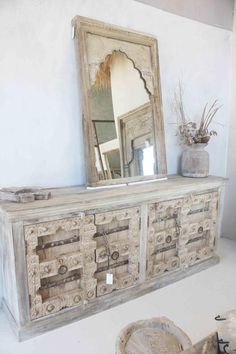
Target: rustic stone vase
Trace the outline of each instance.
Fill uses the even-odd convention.
[[[182,176],[199,178],[200,177],[207,177],[209,174],[209,156],[208,152],[204,150],[207,145],[208,144],[199,143],[197,143],[190,146],[186,146],[182,154],[181,165],[181,170]]]

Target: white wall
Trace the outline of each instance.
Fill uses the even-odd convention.
[[[77,80],[78,76],[75,61],[74,44],[71,38],[70,20],[77,14],[82,15],[153,34],[158,38],[166,136],[168,170],[170,174],[177,172],[180,149],[175,134],[175,118],[170,108],[171,98],[179,79],[183,79],[186,89],[186,100],[189,113],[192,117],[198,116],[205,102],[217,97],[223,106],[218,116],[222,126],[216,126],[220,136],[213,139],[209,146],[211,157],[211,173],[218,175],[225,175],[226,163],[230,52],[230,32],[170,14],[131,0],[30,0],[1,0],[0,5],[0,124],[0,187],[15,185],[31,185],[52,186],[71,185],[84,183],[84,166],[82,132],[80,95]]]
[[[235,216],[236,206],[236,17],[234,18],[233,41],[233,46],[232,71],[231,98],[231,102],[230,106],[231,110],[230,114],[229,135],[228,149],[227,172],[227,176],[229,179],[226,184],[224,200],[223,216],[222,225],[222,236],[236,240],[236,220]]]
[[[233,24],[233,18],[234,0],[171,0],[135,0],[141,2],[172,13],[199,21],[204,23],[223,28],[232,30]]]

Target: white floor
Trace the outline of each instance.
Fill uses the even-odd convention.
[[[219,245],[221,263],[209,269],[149,294],[91,317],[21,343],[17,342],[12,333],[3,313],[0,311],[0,354],[62,354],[66,353],[93,354],[114,354],[116,337],[122,327],[135,320],[149,318],[157,316],[165,316],[172,320],[184,330],[190,337],[194,343],[210,333],[216,330],[214,317],[219,314],[231,309],[236,308],[236,242],[224,239],[221,239]]]

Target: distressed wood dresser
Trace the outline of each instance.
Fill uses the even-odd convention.
[[[215,254],[218,230],[220,191],[224,183],[223,178],[211,177],[204,179],[195,179],[172,176],[168,180],[136,185],[98,190],[87,190],[83,187],[52,189],[52,199],[24,204],[2,202],[0,206],[1,226],[1,240],[3,267],[3,306],[20,340],[24,339],[87,316],[129,300],[192,274],[218,262],[219,257]]]

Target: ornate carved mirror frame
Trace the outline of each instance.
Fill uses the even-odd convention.
[[[81,86],[83,106],[83,121],[86,169],[88,186],[98,186],[124,184],[162,178],[167,176],[163,118],[159,68],[157,40],[153,37],[127,29],[122,28],[84,17],[77,16],[71,21],[74,28],[75,44],[80,71]],[[124,173],[122,178],[108,179],[100,180],[96,167],[93,126],[91,114],[91,99],[90,101],[91,90],[99,67],[109,55],[111,56],[115,51],[126,55],[126,57],[132,61],[134,68],[138,70],[140,76],[148,93],[150,102],[150,109],[152,113],[153,153],[154,157],[154,174],[147,176],[140,176],[125,177]],[[111,45],[103,49],[101,45],[97,49],[93,46],[88,49],[88,39],[92,36],[100,36]],[[120,117],[127,122],[129,118]]]

